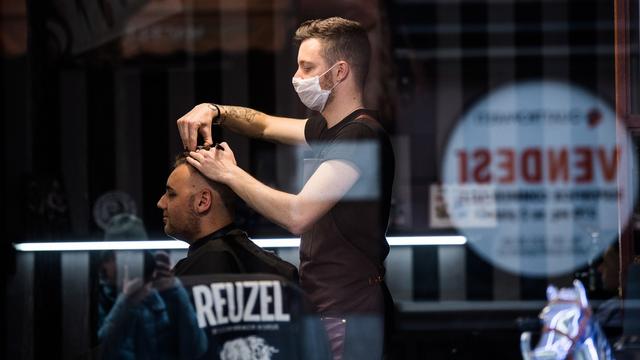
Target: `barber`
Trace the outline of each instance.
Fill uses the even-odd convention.
[[[217,149],[191,151],[187,161],[208,178],[227,185],[253,209],[294,234],[301,234],[300,257],[300,283],[322,317],[330,339],[334,358],[365,356],[369,359],[381,358],[383,351],[384,323],[388,324],[393,302],[384,281],[384,261],[390,249],[385,236],[389,216],[394,168],[394,157],[389,136],[381,126],[377,112],[364,108],[363,93],[369,65],[371,49],[366,32],[359,23],[336,17],[304,22],[296,31],[295,38],[299,43],[298,68],[291,81],[302,102],[313,112],[308,119],[294,119],[269,115],[249,108],[216,104],[199,104],[177,121],[184,148],[196,150],[198,132],[203,136],[205,145],[212,145],[211,127],[213,123],[247,136],[287,144],[309,146],[317,159],[317,167],[298,194],[291,194],[268,187],[237,166],[232,149],[225,142]]]

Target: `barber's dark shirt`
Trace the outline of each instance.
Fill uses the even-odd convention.
[[[323,162],[330,160],[342,160],[357,168],[360,175],[358,180],[343,198],[302,235],[300,251],[300,283],[320,313],[329,316],[362,313],[381,313],[384,309],[383,293],[379,282],[371,280],[384,274],[383,262],[390,250],[385,235],[388,222],[395,163],[392,147],[388,135],[377,121],[378,113],[367,110],[356,110],[339,123],[328,129],[325,120],[320,114],[310,117],[305,128],[305,137],[312,150],[310,158],[305,160],[305,166],[312,168],[308,176]]]

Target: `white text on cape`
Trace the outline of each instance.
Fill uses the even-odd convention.
[[[262,281],[248,281],[213,283],[209,286],[205,285],[196,285],[192,289],[196,313],[199,327],[213,326],[245,322],[290,322],[290,315],[283,312],[282,288],[279,281]]]

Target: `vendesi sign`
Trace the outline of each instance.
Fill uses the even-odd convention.
[[[618,236],[619,198],[623,224],[628,219],[633,203],[629,189],[618,185],[621,169],[635,160],[630,137],[616,138],[616,132],[623,133],[624,126],[616,120],[615,113],[607,103],[578,87],[551,81],[531,81],[505,86],[494,91],[476,103],[461,119],[449,138],[443,161],[443,191],[448,213],[454,226],[467,236],[469,243],[478,254],[496,266],[512,272],[533,276],[557,275],[575,270],[603,252]]]

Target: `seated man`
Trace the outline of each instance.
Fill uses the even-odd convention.
[[[153,275],[130,279],[125,267],[123,292],[100,327],[98,335],[102,343],[101,356],[105,359],[135,358],[162,359],[196,359],[207,351],[207,337],[198,325],[189,296],[178,276],[187,278],[191,275],[205,275],[235,273],[269,273],[281,276],[297,284],[297,268],[255,245],[248,237],[246,233],[235,228],[233,205],[235,197],[229,188],[205,178],[185,160],[185,156],[178,156],[166,184],[166,191],[156,205],[163,210],[164,230],[168,235],[190,244],[187,257],[181,260],[170,270],[169,254],[157,253],[153,259],[144,262],[151,264]]]
[[[200,172],[187,163],[184,156],[178,156],[166,183],[166,192],[156,204],[163,211],[164,229],[167,235],[189,243],[188,256],[177,263],[173,269],[193,301],[199,325],[208,336],[208,354],[201,358],[239,359],[250,358],[251,354],[261,354],[261,359],[277,353],[277,359],[329,359],[329,347],[321,323],[299,287],[290,283],[298,283],[297,268],[254,244],[244,232],[235,228],[233,205],[236,196],[227,186],[205,178]],[[243,307],[251,307],[252,311],[242,311]],[[234,292],[239,288],[244,291]],[[234,309],[241,309],[236,314]],[[286,280],[277,281],[281,277]]]
[[[179,155],[176,160],[166,185],[166,191],[156,205],[163,211],[164,230],[167,235],[186,242],[190,245],[187,257],[179,261],[173,269],[174,275],[179,276],[225,273],[271,273],[280,275],[293,282],[298,283],[297,269],[293,265],[262,249],[249,240],[247,234],[234,226],[234,207],[235,195],[227,186],[205,178],[200,172],[188,164],[184,155]]]

